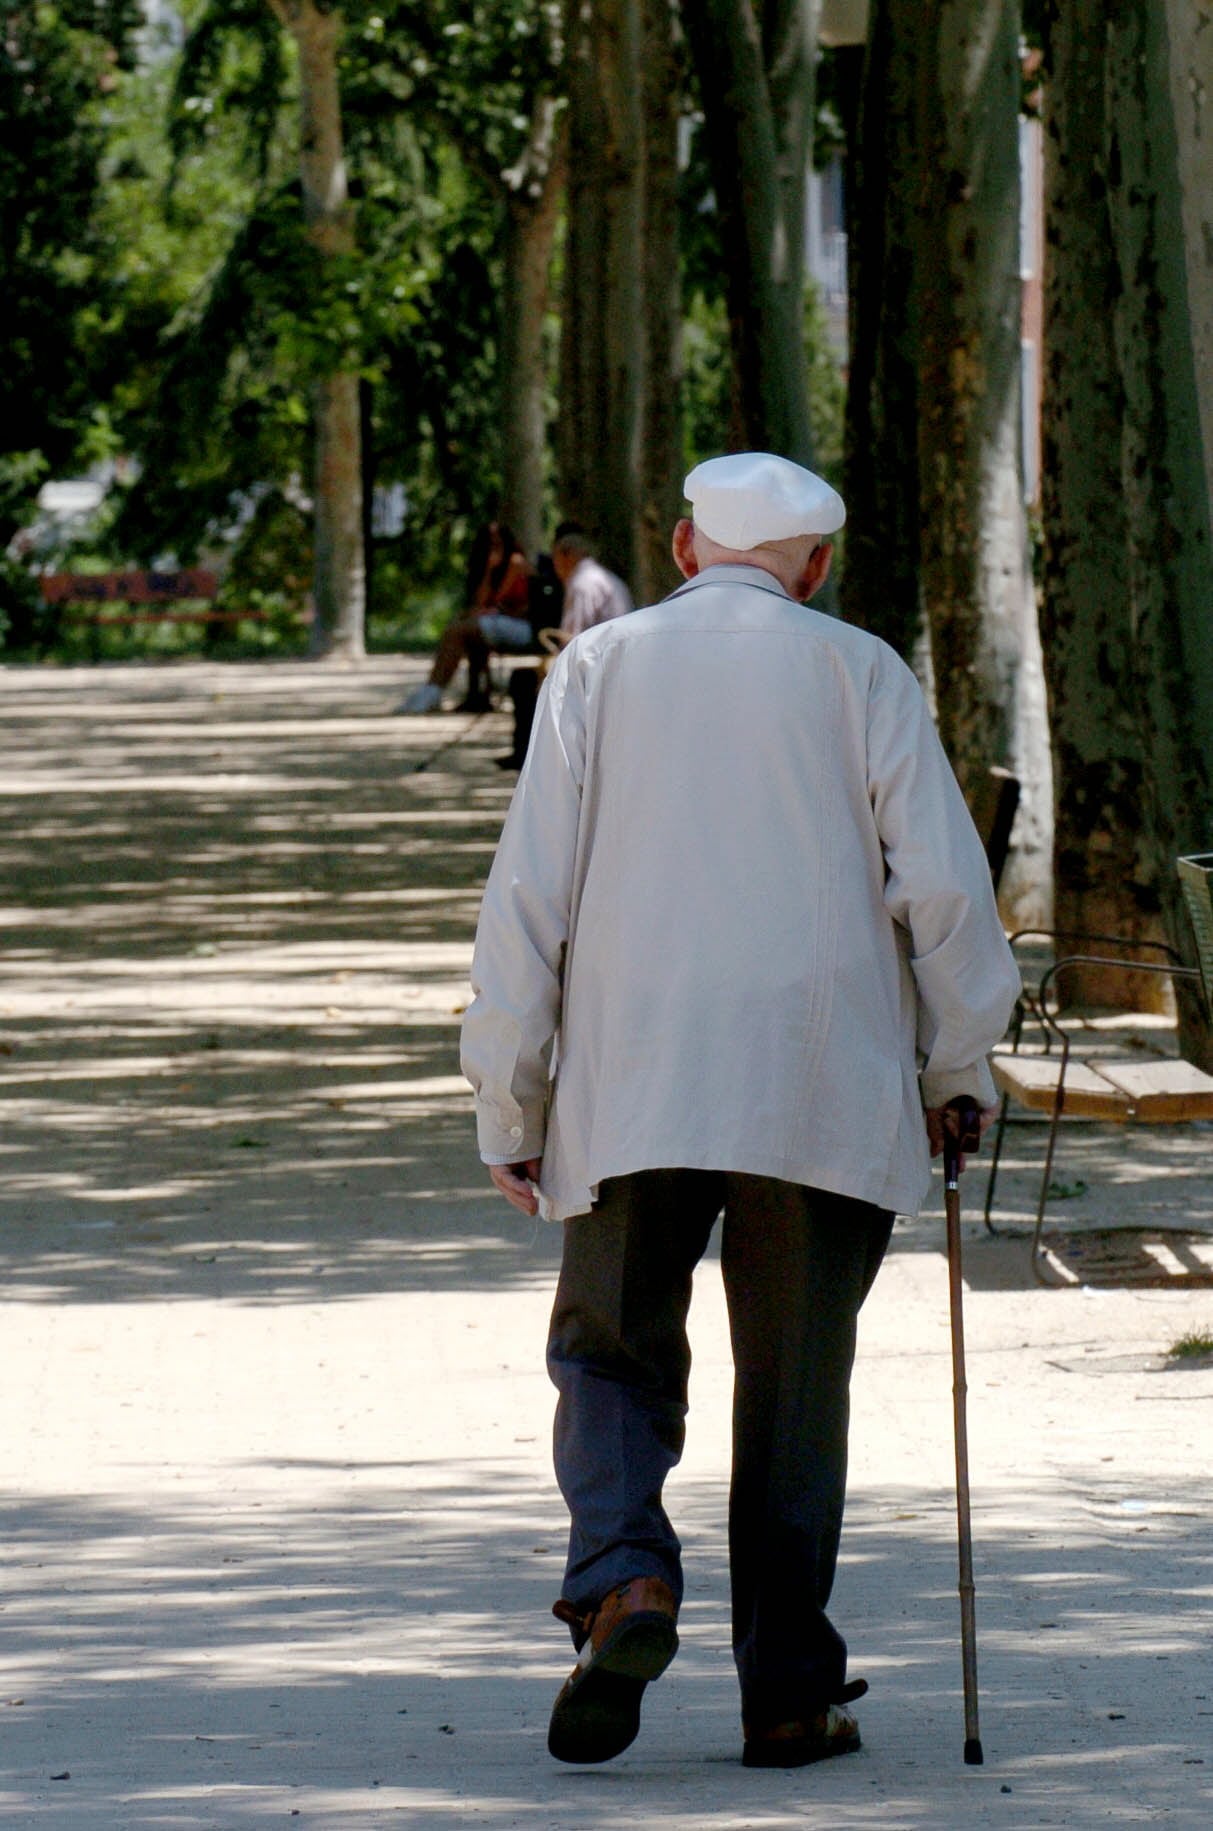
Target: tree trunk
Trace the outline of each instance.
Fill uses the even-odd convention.
[[[1009,766],[1024,787],[1014,847],[1004,880],[1003,901],[1017,922],[1042,920],[1048,910],[1050,773],[1021,471],[1018,101],[1019,8],[1012,0],[931,0],[921,11],[924,45],[919,64],[922,226],[918,237],[919,457],[922,517],[922,575],[940,730],[963,788],[971,795],[990,765]]]
[[[1174,54],[1167,9],[1150,0],[1120,0],[1110,6],[1107,115],[1109,212],[1121,283],[1113,315],[1125,400],[1123,468],[1140,701],[1146,720],[1145,758],[1150,836],[1169,939],[1190,957],[1192,940],[1175,881],[1175,854],[1208,850],[1213,842],[1213,644],[1209,639],[1209,584],[1213,545],[1213,513],[1201,416],[1209,389],[1199,372],[1210,353],[1193,328],[1209,325],[1211,271],[1208,250],[1189,256],[1184,244],[1185,216],[1208,213],[1210,164],[1206,115],[1210,34],[1177,40],[1186,57],[1199,48],[1207,74],[1190,89]],[[1187,1047],[1196,1049],[1203,1030],[1194,1001],[1181,1000],[1181,1030]]]
[[[835,52],[862,65],[849,133],[848,172],[849,364],[844,452],[844,493],[848,512],[841,606],[847,619],[882,636],[909,661],[919,642],[922,624],[918,452],[918,356],[913,314],[917,205],[916,61],[919,47],[919,0],[874,0],[865,53]]]
[[[682,298],[678,244],[678,126],[681,96],[680,73],[675,43],[673,0],[643,0],[642,102],[644,122],[644,324],[646,337],[637,586],[638,601],[653,603],[681,582],[671,554],[672,529],[681,512],[684,463],[681,405],[681,344]]]
[[[1045,378],[1042,441],[1043,580],[1041,626],[1054,764],[1054,922],[1059,931],[1161,939],[1157,880],[1145,850],[1143,756],[1136,711],[1131,604],[1125,570],[1127,527],[1121,481],[1121,439],[1124,405],[1109,307],[1120,287],[1107,214],[1104,105],[1104,0],[1049,0],[1045,14]],[[1078,1001],[1140,1009],[1162,1009],[1162,981],[1087,968],[1066,988]]]
[[[317,381],[312,391],[315,433],[314,532],[314,599],[313,652],[341,659],[358,659],[365,654],[364,624],[365,602],[361,491],[359,378],[354,373],[340,372]]]
[[[556,436],[560,510],[563,515],[593,526],[595,499],[593,478],[597,439],[597,360],[604,338],[605,289],[595,283],[597,261],[605,233],[604,187],[598,177],[597,158],[602,136],[601,100],[592,74],[588,0],[568,0],[566,15],[566,63],[570,123],[561,332],[559,409]]]
[[[695,65],[705,114],[718,213],[738,410],[737,437],[750,449],[766,449],[809,465],[813,460],[803,322],[803,263],[789,246],[774,111],[752,0],[683,0],[683,21]]]
[[[321,378],[313,386],[315,539],[313,653],[354,660],[365,654],[365,582],[362,531],[359,382],[355,372],[338,372]],[[306,232],[323,257],[341,258],[354,252],[354,234],[343,149],[337,59],[341,30],[341,14],[321,10],[310,0],[269,0],[272,10],[293,37],[298,50],[300,89],[300,168]]]
[[[1180,192],[1191,332],[1207,490],[1213,500],[1213,117],[1213,7],[1208,0],[1166,0],[1165,8],[1170,39],[1170,96],[1176,124]]]
[[[604,562],[632,585],[636,584],[644,369],[644,153],[640,96],[640,0],[569,0],[566,44],[569,72],[570,135],[565,309],[562,326],[562,389],[559,449],[563,509],[586,525]]]
[[[566,168],[567,118],[555,97],[539,97],[525,154],[515,167],[504,174],[506,205],[499,357],[502,441],[502,517],[514,530],[526,551],[534,555],[543,543],[543,506],[546,382],[544,336],[549,298],[551,263]]]
[[[789,320],[803,327],[806,261],[807,177],[812,160],[815,111],[815,49],[820,0],[766,0],[761,9],[762,53],[774,134],[782,236],[787,251],[778,284],[786,294],[785,311]]]

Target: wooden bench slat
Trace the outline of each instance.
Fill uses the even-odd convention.
[[[1073,1116],[1166,1123],[1213,1117],[1213,1077],[1180,1058],[1141,1063],[1071,1059],[1066,1073],[1064,1110]],[[1059,1056],[995,1054],[992,1066],[997,1087],[1031,1109],[1050,1111],[1053,1106],[1060,1069]]]
[[[1031,1109],[1052,1111],[1060,1070],[1060,1058],[1055,1056],[996,1054],[992,1060],[994,1079],[999,1088]],[[1071,1059],[1066,1072],[1064,1110],[1073,1115],[1122,1121],[1130,1118],[1131,1102],[1125,1093],[1087,1063]]]
[[[1100,1072],[1127,1096],[1136,1119],[1168,1122],[1213,1117],[1213,1077],[1183,1059],[1170,1059],[1146,1063],[1108,1063]]]

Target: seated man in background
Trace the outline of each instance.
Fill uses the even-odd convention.
[[[634,604],[625,582],[598,562],[584,529],[574,521],[559,523],[552,546],[552,566],[563,587],[563,608],[558,629],[545,631],[551,647],[562,647],[580,632],[633,610]],[[519,667],[510,674],[509,690],[515,714],[514,740],[511,752],[495,760],[502,769],[521,769],[529,741],[538,690],[547,663],[541,663],[539,668]]]
[[[576,522],[563,522],[557,530],[552,551],[553,566],[564,588],[563,609],[559,629],[565,643],[584,630],[631,611],[635,605],[624,581],[600,564],[593,556],[592,545],[584,530]]]

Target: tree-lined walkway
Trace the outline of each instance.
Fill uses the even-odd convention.
[[[559,1581],[563,1516],[547,1460],[552,1401],[541,1363],[556,1239],[491,1198],[476,1161],[456,1044],[479,889],[511,787],[490,762],[504,746],[504,720],[389,716],[420,664],[388,660],[345,673],[295,666],[0,671],[0,1217],[2,1221],[5,1564],[0,1822],[41,1827],[247,1827],[281,1820],[331,1827],[768,1827],[1204,1824],[1213,1808],[1213,1691],[1207,1673],[1211,1501],[1207,1461],[1213,1368],[1168,1366],[1164,1350],[1187,1330],[1213,1327],[1209,1292],[1040,1292],[1030,1287],[1023,1245],[973,1241],[969,1254],[970,1413],[986,1768],[963,1768],[945,1283],[938,1218],[902,1227],[867,1312],[855,1400],[852,1506],[837,1599],[857,1670],[870,1679],[861,1756],[797,1775],[743,1773],[729,1656],[723,1519],[729,1375],[722,1297],[710,1263],[695,1301],[691,1444],[671,1497],[689,1552],[684,1653],[652,1695],[640,1742],[609,1769],[578,1772],[549,1762],[543,1734],[568,1643],[546,1613]],[[1149,1138],[1192,1215],[1213,1211],[1207,1131]],[[1118,1137],[1086,1146],[1112,1178],[1105,1199],[1122,1209],[1159,1199]],[[1005,1196],[1022,1213],[1032,1182],[1014,1149]]]

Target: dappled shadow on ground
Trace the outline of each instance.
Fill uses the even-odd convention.
[[[172,1037],[164,1024],[109,1021],[89,1040],[68,1024],[25,1025],[20,1059],[0,1062],[7,1117],[0,1153],[0,1262],[9,1294],[98,1300],[226,1294],[256,1301],[457,1284],[471,1289],[529,1276],[547,1261],[546,1230],[511,1214],[491,1191],[477,1158],[469,1097],[458,1071],[457,1018],[410,1011],[409,999],[425,994],[415,965],[377,987],[343,984],[298,995],[370,1000],[374,1011],[311,1021],[298,1009],[290,1027],[251,1021],[242,1033],[229,1024],[201,1040],[188,1022]],[[451,1013],[464,994],[456,984],[430,985]]]
[[[963,1768],[952,1495],[925,1486],[866,1488],[854,1496],[836,1600],[858,1670],[872,1680],[862,1755],[804,1776],[742,1772],[727,1630],[722,1484],[678,1472],[670,1498],[689,1551],[684,1653],[652,1696],[638,1746],[608,1770],[561,1770],[543,1750],[547,1714],[569,1647],[547,1612],[560,1580],[563,1516],[538,1438],[551,1412],[538,1350],[559,1232],[517,1218],[486,1190],[456,1056],[478,894],[510,788],[492,764],[505,721],[397,721],[387,715],[409,670],[387,665],[345,675],[297,667],[137,669],[73,676],[0,669],[0,1102],[0,1262],[21,1378],[21,1492],[2,1520],[9,1576],[0,1702],[9,1759],[0,1786],[0,1822],[101,1831],[174,1826],[230,1831],[293,1815],[327,1827],[691,1827],[893,1826],[1207,1822],[1207,1491],[1200,1471],[1127,1494],[1112,1471],[975,1497],[986,1769]],[[1027,1283],[1024,1243],[971,1237],[969,1282]],[[476,1295],[491,1289],[518,1306],[526,1353],[480,1324]],[[942,1222],[933,1214],[896,1230],[895,1252],[942,1252]],[[1203,1168],[1179,1153],[1159,1174],[1209,1207]],[[973,1355],[975,1399],[1005,1377],[994,1349]],[[1005,1212],[1023,1214],[1028,1164],[1010,1163]],[[1113,1372],[1077,1342],[1067,1349],[1076,1372]],[[1132,1159],[1109,1182],[1140,1200]],[[421,1306],[356,1301],[424,1292]],[[966,1181],[966,1213],[980,1201],[981,1171]]]
[[[349,674],[295,667],[0,671],[0,942],[0,1092],[6,1120],[0,1143],[1,1259],[8,1291],[82,1300],[223,1294],[261,1300],[533,1277],[535,1229],[512,1222],[488,1189],[476,1158],[468,1092],[458,1072],[458,1034],[479,897],[512,784],[490,762],[502,742],[504,719],[394,719],[401,669],[389,664]]]
[[[1047,1273],[1060,1284],[1164,1288],[1203,1281],[1213,1258],[1213,1127],[1198,1122],[1179,1125],[1121,1125],[1062,1120],[1046,1215],[1046,1240],[1053,1250]],[[1009,1126],[1000,1164],[992,1219],[998,1238],[975,1226],[967,1230],[965,1264],[967,1280],[983,1288],[1021,1288],[1032,1283],[1030,1250],[1047,1141],[1047,1122],[1033,1119]],[[980,1217],[986,1196],[987,1165],[979,1158],[962,1181],[966,1218]]]
[[[413,1288],[486,1288],[550,1278],[556,1241],[491,1196],[475,1154],[469,1095],[458,1071],[458,1033],[480,892],[513,782],[491,762],[505,742],[506,718],[399,719],[390,712],[417,663],[381,662],[348,674],[296,665],[150,667],[89,670],[0,669],[0,1266],[9,1292],[68,1300],[217,1295],[267,1302]],[[1205,1132],[1187,1128],[1064,1127],[1054,1214],[1061,1226],[1213,1226],[1213,1182]],[[998,1225],[1028,1231],[1044,1137],[1031,1125],[1011,1129],[998,1193]],[[965,1262],[970,1283],[1019,1288],[1031,1281],[1025,1240],[986,1241],[970,1227]],[[943,1250],[938,1201],[919,1224],[898,1226],[893,1251]],[[964,1180],[966,1216],[979,1214],[986,1176],[980,1162]]]
[[[544,1479],[514,1462],[312,1466],[307,1508],[294,1512],[272,1485],[289,1467],[236,1468],[222,1497],[159,1502],[137,1512],[99,1502],[35,1498],[6,1511],[3,1537],[22,1584],[6,1615],[9,1761],[0,1817],[19,1821],[87,1799],[100,1826],[244,1826],[297,1809],[309,1823],[509,1826],[798,1824],[810,1802],[817,1822],[836,1826],[1139,1823],[1168,1812],[1195,1826],[1213,1807],[1213,1764],[1202,1768],[1213,1720],[1203,1606],[1212,1572],[1200,1493],[1175,1496],[1176,1513],[1142,1522],[1088,1506],[1059,1538],[1034,1531],[1032,1493],[1016,1496],[1003,1517],[981,1517],[977,1556],[985,1769],[964,1769],[951,1496],[918,1489],[860,1493],[853,1498],[835,1609],[852,1642],[852,1669],[869,1677],[863,1755],[812,1774],[745,1775],[740,1768],[718,1485],[680,1481],[674,1503],[687,1543],[688,1593],[679,1661],[650,1695],[641,1740],[610,1769],[558,1769],[543,1749],[550,1699],[569,1658],[567,1639],[547,1613],[560,1579],[559,1502]],[[1163,1546],[1174,1589],[1159,1591],[1154,1556]]]

